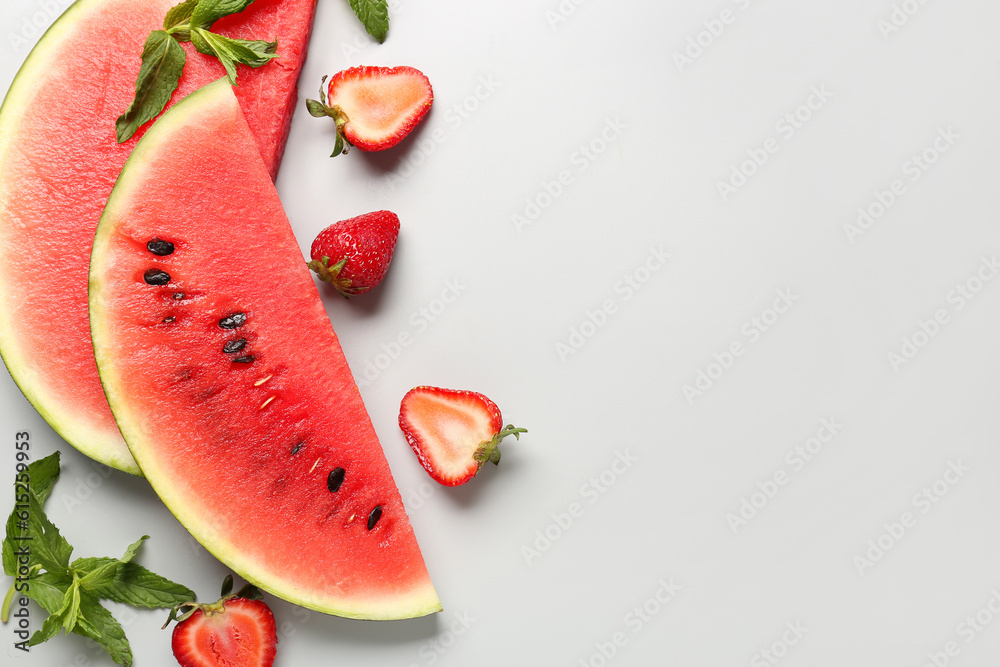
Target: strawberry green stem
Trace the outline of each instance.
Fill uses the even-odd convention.
[[[503,439],[509,435],[514,435],[515,439],[519,439],[520,433],[526,433],[527,429],[514,427],[511,423],[493,436],[492,440],[480,443],[472,458],[481,466],[488,461],[496,465],[500,464],[501,454],[498,445]]]
[[[341,277],[340,274],[347,262],[347,256],[330,265],[330,257],[324,255],[318,260],[312,260],[307,263],[308,268],[315,272],[319,278],[326,282],[331,283],[344,298],[348,298],[353,293],[351,289],[351,281],[346,277]]]
[[[344,128],[349,121],[348,117],[342,108],[338,105],[329,106],[323,102],[318,100],[306,99],[307,108],[310,114],[315,117],[322,117],[327,116],[333,118],[336,124],[336,138],[335,147],[331,157],[334,157],[342,153],[347,153],[351,144],[346,140]],[[323,86],[328,76],[323,76],[320,86],[319,95],[320,99],[324,99],[326,96]]]

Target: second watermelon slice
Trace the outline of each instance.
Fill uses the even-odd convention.
[[[137,145],[113,190],[96,233],[90,275],[90,317],[97,363],[109,402],[133,455],[155,491],[190,533],[227,565],[262,588],[303,606],[343,616],[372,619],[408,618],[441,609],[372,423],[268,173],[229,85],[221,81],[201,89],[165,113]]]

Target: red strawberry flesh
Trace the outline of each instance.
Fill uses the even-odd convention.
[[[342,130],[347,141],[361,150],[372,151],[387,149],[399,143],[427,113],[433,101],[433,92],[429,81],[423,73],[411,67],[404,66],[392,68],[361,66],[339,72],[330,79],[327,100],[328,107],[339,108],[348,119]]]
[[[475,459],[477,452],[482,446],[491,444],[503,427],[501,412],[494,402],[483,395],[475,392],[421,386],[413,389],[405,395],[401,403],[399,423],[410,445],[425,468],[441,484],[453,486],[465,483],[477,473],[484,461]]]
[[[175,657],[182,667],[270,667],[273,663],[276,651],[276,632],[273,614],[263,601],[234,597],[228,599],[216,609],[211,605],[198,609],[192,615],[176,625],[173,631],[172,646]]]

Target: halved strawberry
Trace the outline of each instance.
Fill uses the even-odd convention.
[[[390,211],[383,210],[368,213],[334,223],[320,232],[314,240],[310,252],[311,260],[307,265],[323,280],[329,282],[345,297],[366,292],[377,285],[383,280],[392,258],[399,231],[399,217]]]
[[[259,590],[249,584],[236,594],[230,594],[233,579],[230,574],[223,585],[222,597],[215,603],[192,603],[179,606],[172,611],[168,620],[179,620],[172,634],[172,647],[175,658],[182,667],[272,667],[275,658],[277,639],[274,616],[268,606],[261,600]]]
[[[378,151],[393,147],[405,137],[429,110],[433,101],[433,92],[429,81],[425,75],[414,68],[406,66],[394,67],[356,66],[340,72],[331,77],[326,92],[323,87],[327,77],[323,77],[320,88],[320,100],[307,100],[307,107],[311,115],[317,117],[328,116],[335,119],[337,126],[337,139],[332,157],[344,152],[352,145],[364,151]]]
[[[508,435],[519,436],[525,429],[503,424],[501,413],[495,403],[481,393],[426,386],[419,386],[410,390],[401,401],[399,424],[409,444],[428,473],[438,482],[447,486],[456,486],[467,482],[476,475],[486,460],[498,464],[500,460],[499,442]]]

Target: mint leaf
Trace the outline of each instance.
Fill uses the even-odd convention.
[[[32,647],[56,636],[61,628],[65,627],[67,634],[75,627],[79,616],[80,594],[78,581],[74,580],[63,599],[61,606],[55,611],[50,613],[39,630],[34,633],[29,640],[28,645]]]
[[[351,6],[369,34],[380,43],[384,43],[389,25],[387,0],[349,0]]]
[[[236,85],[237,74],[235,64],[241,64],[255,68],[260,67],[276,56],[275,52],[277,43],[258,40],[238,40],[219,35],[200,28],[194,28],[191,34],[192,42],[200,52],[216,56],[226,69],[229,80],[232,85]]]
[[[77,624],[80,612],[80,588],[78,580],[74,580],[66,597],[69,599],[69,604],[67,609],[63,615],[63,627],[65,627],[67,634],[72,631]]]
[[[118,143],[123,143],[133,136],[138,128],[161,113],[177,86],[187,57],[181,45],[165,31],[158,30],[152,32],[145,42],[141,57],[142,62],[135,86],[135,97],[128,109],[116,120],[116,135]]]
[[[23,471],[15,474],[15,506],[6,523],[6,531],[2,546],[2,559],[4,572],[11,577],[17,576],[18,566],[23,565],[29,567],[35,563],[31,561],[24,563],[19,561],[25,550],[30,551],[30,541],[29,519],[31,515],[30,501],[33,497],[40,507],[44,504],[60,474],[60,456],[57,452],[53,454],[28,464]]]
[[[128,547],[119,562],[126,563],[131,561],[138,549],[145,540],[149,539],[149,535],[144,535]]]
[[[163,23],[163,29],[167,31],[182,25],[188,24],[195,9],[199,5],[199,0],[186,0],[168,10]]]
[[[53,454],[33,462],[28,465],[27,471],[30,477],[30,491],[42,506],[51,494],[52,489],[60,474],[60,455],[58,451]]]
[[[194,600],[196,595],[189,589],[158,575],[139,565],[130,562],[140,546],[149,536],[144,536],[128,547],[122,559],[104,558],[79,558],[72,565],[72,569],[80,578],[80,584],[83,590],[101,599],[107,599],[139,607],[164,608]]]
[[[252,40],[234,39],[220,36],[230,47],[240,63],[253,68],[262,66],[277,56],[277,41]]]
[[[29,506],[30,494],[17,489],[15,493],[15,510],[9,515],[6,525],[6,531],[2,546],[2,561],[5,574],[12,577],[17,576],[20,555],[26,551],[30,554],[30,540],[28,540],[27,513]],[[30,567],[30,555],[25,555],[28,561],[21,564]],[[20,524],[23,519],[24,525]]]
[[[80,591],[80,621],[74,631],[95,641],[101,646],[116,663],[127,667],[132,661],[132,655],[128,641],[121,626],[117,621],[99,602],[95,597],[85,591]]]
[[[69,564],[73,549],[43,512],[43,506],[59,476],[59,455],[55,454],[25,466],[15,477],[15,507],[7,522],[3,550],[4,570],[15,579],[0,609],[0,617],[6,622],[10,602],[16,594],[36,601],[49,614],[41,626],[28,640],[28,646],[34,646],[57,636],[61,628],[93,639],[119,664],[128,667],[132,661],[131,651],[122,627],[98,601],[103,598],[143,607],[172,607],[196,599],[192,591],[131,562],[148,536],[144,535],[127,547],[121,559],[109,558],[78,558]],[[172,37],[168,41],[181,48]]]
[[[216,57],[224,67],[226,71],[228,80],[231,85],[236,85],[237,74],[235,61],[226,49],[219,46],[219,41],[214,38],[219,37],[204,29],[196,28],[191,32],[191,40],[197,50],[202,53]]]
[[[125,563],[120,565],[112,579],[93,588],[89,592],[97,597],[137,607],[154,608],[167,608],[195,600],[197,596],[188,588],[156,574],[136,563]]]
[[[110,581],[114,578],[120,563],[117,559],[104,557],[92,558],[77,558],[70,567],[80,577],[81,585],[87,590],[93,590],[97,587]]]
[[[192,29],[199,28],[209,29],[218,19],[228,15],[241,12],[249,6],[255,0],[201,0],[191,15],[190,24]]]
[[[47,572],[31,576],[26,590],[22,593],[37,602],[44,610],[50,614],[56,613],[62,606],[73,583],[72,577],[68,574]]]
[[[58,635],[59,631],[62,627],[63,615],[68,605],[69,599],[68,595],[64,606],[56,612],[49,615],[42,624],[41,628],[34,633],[30,638],[28,644],[30,646],[34,646],[44,642]]]
[[[185,0],[169,9],[164,19],[163,30],[154,30],[146,40],[141,57],[141,64],[135,87],[135,96],[129,107],[116,121],[116,136],[118,143],[123,143],[133,136],[140,127],[160,114],[166,106],[177,86],[185,65],[186,57],[180,42],[190,41],[200,53],[217,57],[225,68],[230,84],[236,85],[236,64],[240,63],[254,68],[262,66],[275,56],[276,42],[253,40],[232,39],[210,33],[209,29],[219,18],[244,11],[255,0]]]
[[[30,514],[29,523],[30,550],[31,554],[30,565],[38,564],[47,571],[56,572],[68,572],[69,558],[72,552],[72,548],[58,530],[45,515],[40,503],[33,496],[29,502],[29,510]]]

